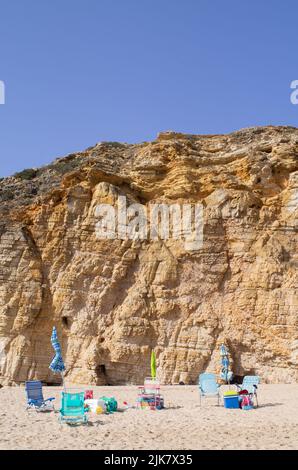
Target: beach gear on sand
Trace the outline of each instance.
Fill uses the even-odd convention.
[[[91,411],[89,406],[86,402],[84,404],[84,408],[86,412],[90,412]]]
[[[84,405],[88,407],[89,411],[93,413],[96,413],[96,409],[98,405],[98,400],[96,399],[85,399],[84,401]]]
[[[156,355],[154,349],[151,352],[151,377],[145,378],[144,382],[144,386],[138,387],[138,395],[136,403],[137,408],[142,409],[159,410],[164,408],[164,400],[160,392],[160,383],[156,376],[157,369],[156,364]]]
[[[96,410],[96,414],[99,415],[99,414],[103,414],[104,412],[103,408],[101,406],[97,406]]]
[[[85,393],[84,398],[85,400],[89,399],[93,399],[93,390],[86,390]]]
[[[42,383],[39,381],[27,381],[25,385],[26,392],[27,396],[27,409],[33,409],[37,411],[50,411],[54,410],[54,406],[52,402],[56,399],[52,397],[44,400],[42,388]]]
[[[147,378],[144,382],[144,386],[138,386],[137,408],[141,409],[160,410],[164,408],[164,399],[160,392],[160,386],[159,382],[155,379]]]
[[[100,399],[97,400],[97,406],[102,408],[103,412],[103,413],[107,413],[108,412],[107,409],[107,405],[105,401],[106,400],[104,400],[100,398]]]
[[[239,396],[240,406],[243,410],[249,410],[253,409],[253,402],[249,394],[243,394]]]
[[[85,399],[85,406],[86,404],[89,408],[90,412],[95,413],[97,413],[97,408],[100,407],[102,408],[104,414],[105,413],[107,412],[107,407],[105,401],[101,399]]]
[[[211,397],[217,397],[217,401],[219,406],[220,395],[219,390],[220,385],[217,384],[215,374],[209,373],[202,373],[204,374],[200,374],[199,379],[199,384],[198,382],[200,397],[200,406],[202,402],[202,398]]]
[[[53,329],[51,337],[51,342],[53,347],[55,351],[55,355],[53,358],[49,367],[54,373],[60,373],[62,377],[63,386],[65,391],[64,379],[64,375],[65,367],[62,357],[61,348],[58,338],[57,333],[55,326]]]
[[[223,393],[224,402],[224,406],[225,408],[234,409],[239,409],[240,406],[239,401],[239,396],[237,391],[233,390],[229,390]]]
[[[137,408],[142,409],[156,410],[160,410],[164,409],[164,400],[162,396],[160,395],[155,395],[157,396],[145,394],[140,394],[137,399]]]
[[[105,403],[106,407],[106,412],[111,414],[112,413],[118,410],[118,404],[115,398],[113,397],[101,397],[100,400],[101,400]]]
[[[126,410],[134,408],[134,406],[129,404],[128,402],[124,401],[123,404],[124,409],[126,409]]]
[[[88,419],[86,415],[87,411],[84,405],[84,392],[72,393],[62,392],[62,405],[60,411],[60,421],[68,424],[72,424],[87,423]]]
[[[258,406],[258,401],[257,392],[258,386],[260,382],[260,377],[258,376],[245,376],[241,385],[237,385],[237,386],[240,391],[247,390],[248,394],[253,402],[254,397],[256,401],[256,406]]]

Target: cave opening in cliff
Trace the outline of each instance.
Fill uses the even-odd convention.
[[[101,364],[96,367],[95,371],[97,375],[98,376],[102,376],[102,375],[106,376],[106,369],[105,365]]]
[[[63,326],[66,326],[64,327],[69,328],[69,320],[67,316],[63,316],[62,318],[62,322]]]
[[[95,367],[95,372],[97,381],[97,385],[110,385],[109,381],[108,380],[106,367],[104,364],[100,364]]]

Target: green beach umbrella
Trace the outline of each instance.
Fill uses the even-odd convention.
[[[156,356],[154,351],[152,349],[151,356],[151,377],[155,379],[156,377]]]

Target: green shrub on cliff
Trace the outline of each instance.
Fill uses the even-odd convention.
[[[13,176],[18,179],[25,180],[30,180],[34,179],[37,175],[37,170],[32,168],[30,169],[24,169],[23,171],[15,173]]]

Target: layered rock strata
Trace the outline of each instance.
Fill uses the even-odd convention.
[[[257,374],[266,382],[295,382],[298,377],[298,249],[297,225],[298,179],[298,129],[289,127],[247,128],[228,135],[184,135],[171,132],[163,133],[153,142],[138,144],[101,143],[82,152],[59,159],[49,166],[0,180],[0,384],[11,384],[37,378],[51,384],[61,381],[48,368],[53,352],[50,341],[52,327],[56,324],[67,368],[66,379],[72,382],[94,384],[140,383],[150,371],[150,349],[156,350],[159,377],[163,383],[194,383],[200,371],[220,371],[219,345],[223,342],[230,348],[232,370],[236,375]],[[96,228],[99,220],[95,211],[99,204],[111,204],[117,211],[119,196],[126,196],[128,204],[137,203],[148,209],[151,204],[202,204],[204,209],[203,244],[199,249],[188,250],[183,240],[171,237],[167,239],[99,239]]]

